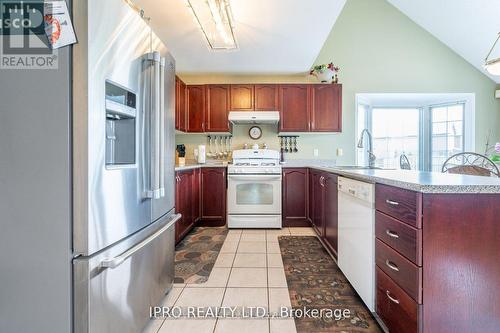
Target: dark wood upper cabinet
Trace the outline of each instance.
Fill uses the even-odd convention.
[[[187,85],[187,124],[186,128],[187,132],[205,132],[205,85]]]
[[[309,85],[301,84],[291,84],[289,85],[281,85],[279,88],[279,100],[281,112],[280,121],[280,132],[308,132],[310,129],[310,92]]]
[[[202,224],[208,226],[224,226],[226,218],[226,168],[218,167],[214,168],[202,168],[201,173],[201,214]]]
[[[222,84],[200,85],[186,85],[177,77],[176,84],[176,130],[188,132],[231,132],[231,126],[228,121],[229,111],[280,111],[280,132],[341,132],[342,124],[342,86],[337,84],[255,84],[242,84],[232,85]]]
[[[329,173],[325,172],[323,173],[324,181],[323,179],[324,189],[324,201],[323,205],[324,213],[324,224],[325,228],[324,235],[324,239],[326,244],[337,258],[338,240],[338,190],[337,186],[338,182],[336,175]]]
[[[186,131],[187,111],[186,99],[187,87],[185,83],[181,79],[176,76],[176,91],[175,114],[175,128],[180,131]]]
[[[243,111],[248,110],[254,110],[254,85],[231,85],[230,98],[230,109],[233,110]]]
[[[272,84],[259,84],[254,86],[254,109],[257,111],[279,111],[279,105],[278,85]]]
[[[206,122],[205,131],[210,132],[228,132],[230,131],[228,119],[230,92],[230,85],[208,85],[206,89]]]
[[[287,168],[283,170],[282,201],[283,226],[287,227],[310,226],[308,218],[308,168]]]
[[[311,88],[311,126],[310,130],[313,132],[341,132],[342,126],[342,98],[341,96],[342,92],[341,85],[335,84],[315,84],[310,86]]]

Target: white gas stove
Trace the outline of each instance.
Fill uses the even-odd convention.
[[[233,164],[228,166],[228,189],[227,193],[228,223],[228,228],[281,228],[282,225],[281,204],[282,169],[279,163],[279,152],[274,150],[264,149],[246,149],[233,151]]]
[[[275,150],[265,149],[259,149],[255,150],[251,149],[233,150],[233,163],[228,166],[228,174],[281,174],[282,169],[279,160],[279,152]]]

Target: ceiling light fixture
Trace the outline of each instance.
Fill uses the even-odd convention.
[[[488,60],[489,57],[493,51],[496,45],[500,38],[500,34],[499,32],[496,40],[488,54],[485,59],[485,62],[484,67],[486,71],[493,75],[499,75],[500,77],[500,58],[492,59],[493,60]]]
[[[225,50],[234,49],[238,48],[233,29],[233,20],[229,0],[187,0],[188,4],[192,11],[194,16],[200,27],[211,49],[216,50]]]

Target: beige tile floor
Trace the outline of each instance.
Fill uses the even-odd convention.
[[[167,307],[177,306],[181,307],[192,306],[235,306],[240,307],[259,306],[267,308],[272,312],[278,311],[281,306],[291,306],[287,284],[279,247],[278,237],[282,235],[316,235],[311,228],[284,228],[280,230],[231,229],[228,234],[207,282],[203,284],[175,284],[171,292],[166,296],[161,305]],[[296,333],[294,319],[172,319],[152,319],[143,333],[234,333]]]

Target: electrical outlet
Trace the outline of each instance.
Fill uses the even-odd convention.
[[[341,157],[342,155],[343,157],[343,149],[341,148],[337,148],[337,156]]]
[[[318,157],[319,155],[319,149],[315,148],[313,151],[313,153],[314,157]]]

